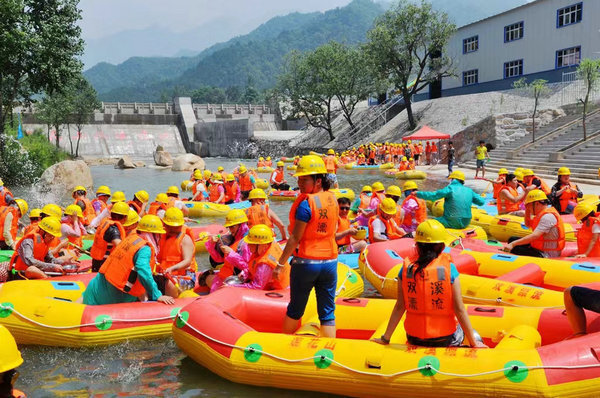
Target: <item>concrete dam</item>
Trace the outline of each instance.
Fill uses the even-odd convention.
[[[114,158],[126,155],[136,158],[150,157],[158,145],[173,154],[189,152],[204,156],[244,156],[250,146],[255,131],[268,131],[273,132],[279,130],[275,113],[266,105],[192,104],[191,98],[174,98],[174,103],[102,103],[102,107],[95,112],[89,123],[83,126],[79,149],[79,156],[91,158]],[[35,107],[22,109],[24,131],[30,133],[37,129],[47,132],[48,127],[36,117]],[[60,147],[70,152],[69,130],[74,149],[78,136],[75,125],[62,126],[60,130]],[[55,142],[56,132],[51,128],[50,135],[51,142]]]

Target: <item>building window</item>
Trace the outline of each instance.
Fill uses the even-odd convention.
[[[557,12],[557,28],[558,28],[581,22],[582,18],[582,11],[583,3],[580,3],[559,9]]]
[[[467,71],[463,72],[463,86],[467,86],[477,84],[478,82],[478,70],[469,70],[471,71]]]
[[[463,40],[463,54],[474,52],[478,50],[478,36],[474,36]]]
[[[504,27],[504,42],[511,42],[523,38],[524,32],[524,22],[519,22]]]
[[[580,46],[556,51],[556,68],[569,67],[567,66],[579,65],[581,58],[581,47]]]
[[[509,78],[523,75],[523,60],[516,60],[514,61],[506,62],[504,65],[504,78]]]

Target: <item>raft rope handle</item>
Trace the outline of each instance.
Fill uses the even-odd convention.
[[[244,347],[222,341],[212,337],[198,330],[178,314],[177,315],[178,320],[182,322],[199,335],[217,344],[243,351],[255,352],[283,362],[296,363],[311,361],[318,359],[322,361],[326,360],[342,368],[355,373],[369,376],[394,377],[424,370],[432,370],[442,375],[452,377],[462,377],[466,378],[489,375],[503,372],[511,370],[516,371],[523,369],[531,370],[546,369],[563,369],[570,370],[596,368],[600,367],[600,364],[582,365],[543,365],[521,366],[515,365],[494,370],[470,374],[461,374],[441,371],[430,364],[389,374],[376,373],[355,369],[341,363],[332,358],[325,357],[324,355],[316,355],[311,357],[295,359],[284,358],[274,354],[252,347]]]
[[[345,278],[341,284],[340,285],[339,289],[336,291],[335,295],[337,298],[342,291],[346,290],[345,284],[348,280],[352,273],[350,272],[352,271],[348,271],[346,274]]]
[[[174,319],[177,315],[173,315],[155,318],[141,319],[104,319],[103,321],[76,325],[62,326],[54,326],[41,323],[24,315],[14,308],[10,306],[6,306],[0,305],[0,310],[7,310],[17,315],[21,318],[29,322],[41,327],[52,329],[64,330],[85,327],[95,326],[99,324],[104,324],[108,322],[117,323],[130,323],[147,322],[167,320]]]

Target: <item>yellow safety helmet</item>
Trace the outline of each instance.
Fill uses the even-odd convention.
[[[109,187],[104,185],[101,186],[100,185],[96,191],[96,196],[104,195],[109,196],[111,195],[111,191]]]
[[[571,175],[570,169],[566,167],[560,167],[558,170],[558,176],[569,175]]]
[[[412,141],[410,140],[408,140],[408,144],[412,143]]]
[[[215,173],[212,177],[213,180],[218,181],[222,181],[223,179],[221,174],[217,173]]]
[[[372,192],[372,187],[368,185],[364,185],[366,186],[363,186],[361,192]]]
[[[204,170],[203,175],[205,179],[207,179],[211,177],[212,176],[212,172],[209,170]]]
[[[460,180],[464,182],[465,180],[465,176],[463,172],[458,170],[455,170],[449,175],[448,179],[455,179]]]
[[[42,230],[56,237],[61,237],[61,223],[59,218],[51,216],[53,217],[46,217],[41,220],[38,225]]]
[[[203,174],[202,170],[196,169],[193,174],[193,177],[196,179],[201,179],[203,178]]]
[[[64,213],[66,215],[76,215],[79,217],[83,217],[83,213],[80,207],[81,206],[75,205],[77,204],[73,204],[66,207]]]
[[[414,158],[412,157],[408,160],[410,161],[414,161]]]
[[[516,177],[518,181],[523,181],[523,177],[524,179],[523,173],[519,171],[515,171],[514,174]]]
[[[582,220],[583,219],[591,213],[595,213],[597,209],[597,207],[589,203],[579,203],[575,208],[573,212],[574,215],[577,220],[581,222]]]
[[[238,209],[233,209],[228,212],[225,219],[225,223],[224,226],[227,227],[249,222],[246,214],[244,210]]]
[[[38,208],[35,208],[31,210],[29,216],[30,220],[32,218],[37,218],[41,217],[41,214],[42,210]]]
[[[498,172],[498,175],[502,175],[507,174],[509,173],[507,169],[505,168],[500,168]]]
[[[17,198],[19,199],[15,199],[15,201],[20,212],[22,217],[23,216],[26,215],[29,208],[28,203],[23,199]]]
[[[180,209],[175,207],[170,207],[172,208],[167,209],[163,218],[163,222],[167,225],[175,227],[182,226],[185,222],[183,213]]]
[[[324,162],[321,157],[314,155],[305,155],[299,160],[297,167],[294,177],[298,177],[310,175],[327,174],[327,170],[325,166]]]
[[[137,230],[139,232],[144,232],[160,234],[164,234],[165,232],[162,221],[159,217],[155,215],[151,215],[147,214],[142,217],[139,223]]]
[[[218,166],[217,171],[220,172],[224,171],[224,167],[220,166]]]
[[[110,213],[127,216],[129,212],[130,208],[128,204],[124,202],[118,202],[113,204],[112,208],[110,209]]]
[[[267,199],[267,196],[263,189],[257,188],[255,188],[250,191],[248,198],[249,200],[260,199]]]
[[[192,184],[193,183],[189,180],[186,180],[182,181],[180,186],[183,191],[187,191]],[[193,177],[196,178],[196,176]],[[198,177],[197,179],[199,179]]]
[[[372,184],[372,191],[377,192],[384,191],[385,189],[384,185],[381,182],[377,181]]]
[[[385,198],[379,205],[379,209],[383,212],[390,215],[395,215],[397,212],[397,208],[396,203],[393,199],[389,198]]]
[[[144,203],[148,202],[149,198],[149,196],[148,192],[144,190],[140,190],[134,194],[134,197],[141,201],[143,203]]]
[[[259,157],[259,161],[264,161],[264,157],[260,156],[262,157]]]
[[[402,156],[401,161],[407,161],[408,160],[406,156]]]
[[[271,158],[269,155],[266,159],[267,161],[271,160]]]
[[[165,204],[167,204],[170,202],[170,198],[164,193],[158,193],[156,196],[155,201],[158,202]]]
[[[535,202],[540,201],[548,200],[547,196],[542,190],[538,189],[534,189],[528,193],[524,203],[527,204]]]
[[[226,177],[225,181],[228,182],[236,181],[235,180],[235,176],[232,174],[228,174]]]
[[[403,191],[414,190],[414,189],[418,189],[416,182],[412,181],[408,181],[404,183],[403,187]]]
[[[282,161],[278,161],[276,164],[277,167],[284,167],[284,162]]]
[[[244,166],[240,166],[238,170],[240,174],[246,173],[247,172],[247,168]]]
[[[177,186],[169,186],[166,192],[168,194],[175,194],[179,195],[179,190]]]
[[[4,183],[2,179],[0,177],[0,186],[4,186]]]
[[[78,191],[83,191],[83,192],[87,193],[87,192],[86,188],[80,185],[74,188],[72,192],[74,193]]]
[[[520,167],[518,167],[515,169],[515,173],[518,172],[522,173],[522,175],[525,169]]]
[[[59,219],[63,216],[63,211],[61,207],[55,204],[46,204],[42,209],[42,213],[46,214],[48,216],[55,217]]]
[[[123,224],[124,227],[128,227],[133,225],[139,222],[140,218],[138,213],[135,211],[131,209],[130,208],[126,220]]]
[[[398,186],[394,185],[389,185],[385,193],[387,195],[395,196],[399,197],[402,196],[402,192],[400,188]]]
[[[529,169],[525,169],[523,172],[523,176],[525,177],[526,176],[533,176],[534,174],[533,170]]]
[[[253,225],[244,239],[244,241],[249,244],[268,244],[274,241],[273,231],[266,225],[263,224]]]
[[[112,202],[110,203],[125,202],[126,200],[125,194],[121,191],[116,191],[112,196],[110,200]]]
[[[328,149],[327,154],[330,155],[334,155],[335,153],[334,149]]]
[[[415,241],[422,243],[444,243],[448,236],[448,234],[444,226],[438,221],[434,219],[428,219],[418,225],[415,234]]]
[[[0,341],[2,341],[2,350],[1,348],[2,355],[0,355],[0,374],[1,374],[14,369],[21,365],[23,361],[21,354],[13,337],[6,327],[0,324]]]

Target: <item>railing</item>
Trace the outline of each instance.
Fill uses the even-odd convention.
[[[563,87],[561,101],[562,105],[578,103],[586,97],[587,86],[583,80],[577,79],[577,72],[567,72],[562,74],[562,81]],[[590,92],[590,101],[594,101],[600,99],[600,88],[596,85]]]

